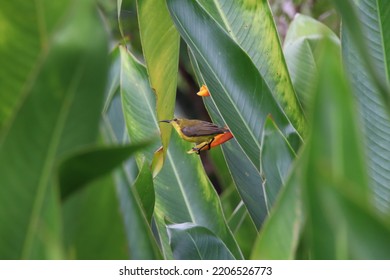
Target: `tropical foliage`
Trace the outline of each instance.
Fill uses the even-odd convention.
[[[331,29],[313,17],[297,14],[288,26],[285,37],[279,34],[275,16],[267,0],[191,0],[83,1],[3,1],[0,5],[0,172],[0,259],[390,259],[390,19],[390,1],[330,1],[325,9],[335,8],[342,22],[341,29]],[[201,99],[210,119],[218,125],[228,126],[234,138],[199,155],[186,153],[193,145],[179,138],[170,125],[158,121],[178,116],[190,118],[187,108],[196,109]],[[198,98],[195,90],[206,84],[211,96]],[[179,102],[183,92],[191,96],[190,107]]]

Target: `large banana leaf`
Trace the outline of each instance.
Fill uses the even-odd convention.
[[[229,219],[228,223],[234,234],[234,236],[238,243],[243,254],[245,259],[249,259],[253,248],[254,243],[258,234],[258,231],[250,216],[245,204],[241,201],[234,210]]]
[[[195,260],[234,260],[234,257],[224,243],[209,230],[209,229],[189,223],[170,225],[167,228],[171,246],[173,253],[175,259],[188,260],[188,259]]]
[[[342,28],[342,49],[345,62],[351,78],[355,93],[357,97],[359,105],[365,139],[365,148],[368,161],[369,173],[371,180],[372,189],[375,195],[375,204],[381,211],[390,213],[390,116],[389,111],[382,101],[380,93],[370,78],[370,74],[363,61],[354,41],[351,39],[351,35],[346,28]],[[390,10],[390,3],[387,1],[372,1],[367,0],[358,2],[357,6],[359,10],[359,19],[364,28],[364,38],[369,48],[371,61],[373,60],[377,69],[378,76],[383,82],[388,83],[390,78],[389,74],[390,70],[389,61],[390,63],[390,24],[388,17]]]
[[[127,241],[128,255],[130,259],[161,259],[161,254],[150,226],[151,221],[150,216],[154,208],[154,192],[153,185],[148,184],[143,186],[143,191],[139,191],[138,186],[142,180],[148,182],[148,177],[151,176],[148,164],[145,160],[140,161],[140,168],[138,168],[135,161],[131,158],[116,171],[114,175],[116,190],[125,230],[125,234]],[[124,118],[122,111],[122,105],[120,92],[121,62],[118,49],[115,49],[111,55],[112,61],[109,78],[109,84],[107,88],[107,98],[103,113],[103,121],[102,129],[104,136],[106,142],[120,144],[129,143],[128,135]]]
[[[322,170],[319,170],[317,164],[317,168],[309,168],[307,172],[312,172],[313,176],[309,176],[308,185],[315,190],[309,198],[315,206],[315,209],[311,208],[312,216],[309,223],[310,227],[310,238],[312,242],[310,246],[311,251],[309,255],[315,259],[360,259],[364,260],[373,259],[382,260],[390,258],[390,224],[388,218],[379,216],[376,210],[366,203],[357,198],[353,193],[345,190],[345,178],[335,176],[333,177]],[[308,164],[314,164],[312,160]],[[352,186],[357,188],[360,186],[354,185]]]
[[[224,157],[221,146],[217,146],[215,147],[209,151],[209,158],[215,170],[215,174],[218,180],[222,192],[229,189],[234,186],[234,182],[231,174]]]
[[[232,139],[222,145],[222,150],[233,180],[240,195],[249,213],[252,220],[258,229],[260,228],[268,212],[266,206],[267,204],[262,187],[263,185],[263,179],[261,176],[259,169],[257,169],[246,155],[235,139]],[[213,122],[223,126],[225,125],[223,120],[219,112],[212,99],[206,96],[203,100],[207,110]],[[205,82],[197,61],[192,52],[190,50],[189,53],[190,59],[199,84],[204,84]]]
[[[141,149],[146,147],[148,143],[143,143],[144,144],[112,147],[95,147],[91,149],[79,151],[71,155],[62,162],[59,168],[59,179],[61,195],[61,198],[64,199],[84,185],[110,172],[124,161],[132,154]]]
[[[54,183],[55,165],[58,159],[73,149],[88,145],[95,142],[97,134],[107,67],[106,58],[106,37],[102,27],[93,1],[78,2],[74,1],[51,1],[43,3],[29,2],[4,2],[1,9],[2,17],[2,33],[16,37],[2,42],[1,47],[4,51],[1,58],[10,68],[0,75],[8,81],[0,91],[8,96],[15,94],[17,98],[7,100],[10,111],[1,132],[0,143],[0,221],[1,225],[0,238],[0,258],[27,259],[61,258],[61,219],[59,213],[58,191]],[[16,70],[20,65],[22,69],[20,77]],[[24,17],[29,13],[33,17]],[[12,53],[9,57],[3,56]]]
[[[304,173],[304,194],[307,211],[307,223],[311,256],[316,259],[357,258],[372,257],[365,251],[366,244],[357,244],[356,240],[366,240],[362,243],[376,242],[374,232],[378,232],[378,236],[383,236],[384,232],[376,227],[365,230],[360,230],[361,224],[355,221],[359,219],[358,212],[364,212],[362,219],[366,220],[368,213],[366,209],[370,209],[370,195],[361,136],[358,126],[358,118],[356,113],[351,89],[347,81],[338,57],[339,49],[333,45],[325,41],[323,47],[319,68],[320,69],[313,109],[312,129],[307,149],[308,157]],[[352,204],[359,205],[360,210],[353,214]],[[390,238],[382,244],[386,247]],[[373,225],[369,222],[366,226]]]
[[[232,139],[223,144],[222,148],[225,159],[235,184],[240,195],[248,210],[253,221],[257,228],[260,228],[268,212],[266,206],[267,204],[262,187],[263,183],[263,180],[259,172],[243,151],[235,139]],[[223,126],[223,122],[212,100],[206,97],[204,101],[207,109],[213,121]]]
[[[156,104],[157,118],[160,120],[172,119],[174,111],[177,81],[177,76],[178,66],[180,37],[174,26],[167,9],[165,0],[137,0],[137,7],[141,39],[144,57],[145,59],[151,86],[156,94]],[[164,154],[168,147],[169,140],[172,127],[164,124],[160,123],[160,128]]]
[[[194,54],[212,97],[221,115],[242,148],[257,169],[259,169],[260,155],[260,142],[263,125],[268,114],[272,114],[275,121],[289,140],[292,146],[297,150],[301,143],[301,139],[274,98],[268,86],[249,57],[206,11],[196,2],[187,0],[182,1],[174,0],[168,0],[167,3],[173,19],[182,36]]]
[[[144,259],[148,260],[155,259],[162,259],[161,252],[150,226],[151,222],[142,202],[139,194],[131,184],[129,180],[128,175],[125,168],[121,168],[115,175],[115,180],[118,198],[125,227],[129,255],[131,259]],[[151,185],[146,187],[150,189]]]
[[[284,53],[294,87],[300,100],[305,110],[311,104],[317,77],[318,77],[318,50],[324,37],[329,37],[335,45],[340,45],[340,41],[335,33],[326,26],[320,22],[310,17],[299,14],[295,16],[288,29],[284,43]]]
[[[269,117],[266,121],[264,129],[261,153],[261,171],[265,180],[263,183],[263,191],[266,197],[268,211],[271,208],[280,190],[286,183],[286,179],[291,171],[291,167],[296,155],[271,118]]]
[[[120,74],[120,89],[122,101],[122,108],[127,129],[131,142],[141,142],[153,136],[158,136],[159,132],[156,126],[157,122],[156,114],[153,113],[156,107],[156,103],[155,98],[150,98],[151,89],[149,85],[148,76],[145,67],[130,54],[125,47],[120,46],[121,73]],[[150,162],[152,161],[154,152],[158,147],[158,142],[150,148],[145,150],[137,159],[138,166],[141,166],[144,158]]]
[[[115,191],[115,185],[111,176],[109,175],[94,181],[69,197],[63,205],[64,236],[64,240],[67,250],[67,258],[72,259],[88,259],[92,260],[107,259],[129,259],[129,253],[126,249],[127,245],[122,217],[119,212],[118,201]]]
[[[147,219],[151,225],[154,210],[155,200],[155,196],[153,180],[152,173],[149,165],[147,161],[145,160],[134,183],[133,187],[137,192],[140,199],[140,203]]]
[[[264,0],[257,1],[245,0],[232,1],[230,0],[197,0],[203,7],[224,29],[249,56],[268,86],[271,92],[276,98],[292,122],[295,128],[303,135],[305,127],[305,122],[300,105],[295,95],[283,55],[277,31],[268,1]]]
[[[165,258],[173,258],[170,247],[166,227],[166,219],[170,224],[190,222],[208,228],[225,244],[236,258],[242,258],[241,253],[225,221],[218,196],[205,173],[199,158],[193,155],[189,155],[185,152],[192,146],[181,139],[174,132],[171,139],[164,166],[160,173],[155,178],[154,183],[156,195],[155,217]],[[155,96],[149,85],[146,69],[129,54],[125,48],[120,47],[122,67],[121,90],[125,117],[131,141],[140,141],[158,133],[158,126],[155,111]],[[150,162],[153,157],[154,148],[142,155]]]
[[[388,29],[388,17],[389,5],[388,1],[379,1],[369,0],[359,1],[358,7],[360,8],[360,16],[356,5],[356,1],[349,0],[341,1],[334,0],[332,1],[342,16],[343,25],[349,33],[349,36],[357,51],[363,64],[367,69],[368,78],[372,80],[374,86],[380,95],[388,114],[390,114],[390,87],[388,81],[384,80],[381,73],[382,68],[379,68],[375,56],[377,55],[381,56],[382,50],[375,45],[377,43],[381,44],[387,53]],[[379,36],[384,41],[377,41]]]
[[[267,199],[270,204],[275,198],[275,201],[253,247],[251,259],[294,259],[295,257],[304,223],[304,214],[301,191],[302,187],[302,182],[301,159],[299,159],[293,164],[286,165],[283,161],[290,162],[295,156],[286,140],[271,119],[267,119],[266,130],[263,152],[263,159],[267,167],[265,171],[272,188],[268,190],[268,182],[266,182],[265,192],[270,193],[271,198]],[[272,185],[284,182],[283,187],[277,195],[274,193],[278,186]],[[273,149],[268,152],[264,151],[265,145],[269,148],[272,142]]]
[[[39,13],[40,9],[39,5],[35,2],[31,1],[26,2],[21,5],[15,2],[3,1],[0,4],[0,14],[2,30],[2,40],[0,46],[0,56],[2,63],[2,67],[0,67],[0,135],[4,133],[3,127],[14,118],[18,108],[29,91],[29,84],[30,80],[34,80],[35,76],[41,65],[40,61],[45,57],[47,53],[43,46],[52,41],[51,37],[54,33],[58,20],[65,15],[65,11],[72,5],[63,1],[45,3],[44,9],[48,12],[45,14]],[[41,31],[39,23],[42,19],[45,24],[45,29]],[[29,13],[28,17],[24,16]]]

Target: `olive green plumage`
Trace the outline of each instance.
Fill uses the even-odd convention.
[[[200,120],[179,119],[175,118],[171,120],[162,120],[161,122],[171,123],[181,138],[187,141],[192,142],[199,143],[206,142],[211,143],[215,136],[229,131],[227,128],[223,128],[216,125],[212,123]]]

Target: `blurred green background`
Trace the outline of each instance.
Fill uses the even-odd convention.
[[[390,255],[390,92],[389,88],[390,26],[390,2],[369,0],[354,1],[278,0],[198,0],[2,1],[0,5],[0,196],[0,259],[388,259]],[[198,156],[186,154],[192,145],[179,138],[170,126],[157,122],[174,116],[211,121],[232,130],[233,139]],[[207,85],[211,97],[200,97],[195,94],[203,84]]]

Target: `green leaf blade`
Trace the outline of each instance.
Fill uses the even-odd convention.
[[[197,3],[190,1],[184,1],[168,0],[168,5],[175,23],[184,39],[192,50],[211,94],[213,100],[225,121],[240,145],[256,167],[258,168],[259,164],[260,146],[259,142],[261,137],[262,129],[266,117],[270,112],[281,129],[291,141],[294,148],[298,149],[301,139],[271,94],[267,85],[248,56]]]
[[[149,164],[145,161],[142,166],[136,179],[134,183],[133,189],[137,191],[139,199],[140,199],[140,203],[147,219],[151,223],[152,221],[155,203],[155,195],[154,188],[153,179]]]
[[[284,46],[284,51],[287,64],[290,72],[291,78],[300,101],[305,110],[309,107],[312,102],[312,98],[319,69],[318,68],[318,50],[321,46],[321,42],[325,37],[329,37],[334,44],[340,46],[340,41],[336,35],[328,27],[308,16],[297,14],[289,27],[286,36]]]
[[[209,1],[199,0],[199,2],[205,9],[225,30],[249,56],[268,86],[271,92],[275,97],[297,130],[302,134],[304,134],[305,119],[300,105],[295,94],[283,55],[277,31],[269,4],[265,1],[258,1],[242,0],[238,1],[220,0]]]
[[[390,181],[390,145],[388,140],[390,136],[390,118],[386,107],[381,98],[380,93],[375,84],[369,77],[369,69],[367,69],[361,56],[348,30],[344,27],[342,30],[342,48],[344,60],[349,73],[360,110],[361,122],[364,128],[363,130],[366,155],[368,159],[368,164],[371,188],[374,193],[375,204],[380,211],[387,213],[390,211],[390,191],[388,182]],[[378,1],[361,1],[357,6],[359,11],[358,15],[364,29],[363,35],[369,48],[370,53],[370,57],[374,62],[377,68],[378,77],[385,82],[388,82],[390,78],[389,71],[390,70],[389,61],[390,51],[388,46],[390,43],[387,27],[389,23],[384,17],[388,12],[389,8],[387,4],[376,2]]]
[[[232,254],[223,242],[209,230],[203,227],[188,223],[182,224],[175,224],[167,226],[168,233],[173,253],[175,259],[182,260],[235,260]]]
[[[295,259],[296,253],[304,225],[305,217],[303,206],[301,184],[302,177],[301,179],[300,163],[296,162],[294,169],[274,204],[270,214],[264,224],[254,244],[250,259],[277,259],[282,260]]]
[[[232,139],[221,146],[226,162],[238,191],[249,212],[251,218],[258,229],[264,220],[268,212],[266,207],[266,203],[263,191],[261,187],[263,180],[259,171],[246,155],[235,139]],[[224,122],[219,112],[212,99],[206,96],[203,100],[209,114],[214,123],[224,126]],[[203,76],[200,70],[197,62],[191,51],[189,51],[190,58],[199,83],[203,84],[204,82]]]
[[[157,120],[161,120],[172,119],[174,111],[176,92],[179,54],[180,37],[173,24],[166,6],[165,0],[137,0],[137,7],[139,18],[139,23],[142,46],[151,85],[156,95]],[[159,124],[162,138],[162,144],[164,148],[164,156],[168,146],[172,127],[163,124]]]
[[[292,165],[296,157],[296,155],[289,144],[270,117],[268,117],[265,123],[261,153],[261,166],[262,174],[267,179],[263,183],[264,192],[266,195],[267,208],[270,209],[279,193],[280,189],[284,186]]]
[[[347,81],[339,56],[339,49],[328,43],[324,45],[319,67],[320,71],[316,90],[316,95],[314,101],[311,140],[307,147],[308,156],[304,173],[304,191],[305,203],[308,215],[307,223],[308,241],[311,256],[315,259],[347,259],[356,257],[351,251],[362,247],[352,243],[352,239],[348,238],[349,232],[355,231],[355,225],[346,218],[348,214],[337,197],[333,193],[334,191],[346,194],[361,205],[370,205],[371,201],[366,165],[358,124],[359,120],[356,113],[351,89]],[[355,234],[360,235],[365,233],[360,232]]]
[[[31,259],[60,258],[51,254],[52,244],[44,244],[39,236],[55,239],[57,243],[56,247],[61,247],[60,242],[61,221],[56,189],[53,176],[57,160],[71,150],[92,144],[96,141],[107,66],[104,58],[107,52],[106,35],[100,27],[99,19],[92,1],[85,1],[75,9],[74,3],[58,1],[56,5],[49,3],[43,4],[36,9],[48,9],[47,13],[39,14],[39,22],[48,24],[42,39],[45,44],[40,45],[40,50],[34,50],[43,53],[26,84],[25,78],[15,79],[11,77],[14,73],[7,73],[19,88],[24,88],[23,98],[19,99],[17,108],[13,108],[12,116],[6,126],[1,129],[0,138],[1,212],[0,220],[2,224],[1,239],[5,243],[1,245],[1,258],[17,259],[22,258]],[[28,47],[30,37],[26,36],[26,42],[21,40],[23,47]],[[17,25],[22,33],[30,28]],[[18,203],[21,207],[15,210],[14,203]],[[62,24],[57,25],[59,17]],[[72,21],[68,15],[72,13]],[[89,45],[93,40],[94,46]]]
[[[390,109],[390,88],[388,80],[384,80],[381,70],[376,63],[375,52],[371,51],[373,46],[375,50],[377,46],[366,40],[372,40],[374,35],[379,33],[381,40],[387,41],[383,36],[382,31],[373,26],[378,25],[378,15],[382,15],[382,10],[385,14],[388,8],[384,2],[380,4],[376,1],[371,0],[363,1],[362,7],[367,7],[360,13],[355,3],[350,0],[342,1],[332,1],[332,2],[340,13],[344,22],[343,26],[347,29],[350,35],[350,39],[354,44],[363,64],[367,69],[367,73],[381,97],[387,112],[389,115]],[[363,20],[358,18],[363,15]],[[380,20],[381,24],[383,19],[381,16]],[[384,50],[376,49],[380,52]],[[378,42],[380,46],[382,42]],[[378,6],[380,10],[378,12]],[[374,12],[376,9],[377,13]]]
[[[125,235],[126,235],[129,258],[137,260],[157,260],[162,258],[161,252],[150,226],[150,222],[147,211],[145,209],[139,194],[131,185],[126,171],[124,168],[117,171],[115,175],[116,189],[125,229]]]
[[[120,92],[121,90],[122,105],[127,129],[131,142],[140,142],[146,140],[152,136],[157,136],[158,132],[157,119],[155,114],[150,114],[155,110],[156,102],[154,98],[149,97],[154,94],[149,85],[148,76],[145,67],[130,54],[125,47],[120,46],[121,69]],[[154,151],[158,148],[158,143],[143,152],[143,154],[148,161],[151,162],[153,158]],[[141,158],[138,157],[137,160],[140,165]]]
[[[128,259],[129,255],[126,249],[126,240],[121,216],[118,210],[118,202],[115,191],[115,187],[112,176],[108,175],[98,179],[88,184],[82,189],[68,198],[64,203],[62,208],[64,225],[64,242],[67,249],[67,259],[89,260],[110,259],[110,260],[121,259]]]
[[[191,147],[190,143],[186,142],[175,133],[172,135],[164,166],[154,179],[154,187],[156,193],[154,215],[165,259],[171,259],[172,255],[165,226],[165,220],[174,223],[181,223],[190,222],[208,228],[226,244],[236,258],[242,258],[241,253],[226,223],[218,197],[205,172],[199,158],[195,155],[190,155],[186,153]],[[146,72],[145,68],[134,59],[125,49],[121,47],[122,71],[122,96],[125,119],[131,141],[140,141],[158,133],[158,128],[155,110],[155,96],[148,83]],[[150,162],[153,157],[154,149],[150,149],[139,156],[146,158]]]
[[[296,155],[285,138],[271,118],[267,118],[264,130],[264,138],[261,151],[262,169],[262,174],[266,179],[263,183],[264,192],[266,197],[267,207],[270,213],[259,233],[251,254],[251,259],[294,259],[297,251],[300,236],[303,229],[304,221],[304,216],[301,189],[301,169],[300,165],[302,160]]]
[[[206,175],[199,158],[194,155],[189,155],[185,152],[190,149],[190,145],[182,140],[175,134],[173,134],[167,156],[167,160],[162,170],[155,179],[156,193],[156,206],[155,213],[160,224],[166,219],[171,223],[182,223],[189,222],[201,226],[206,227],[222,240],[237,259],[241,259],[242,255],[231,232],[226,223],[218,196]],[[160,234],[166,234],[161,232],[160,228]]]
[[[127,252],[130,259],[134,259],[138,260],[143,259],[161,259],[162,255],[154,235],[151,228],[151,221],[150,216],[153,212],[154,208],[154,183],[149,181],[151,175],[148,162],[145,158],[140,158],[139,163],[139,169],[134,158],[129,158],[114,174],[116,191],[125,232]],[[107,98],[103,113],[103,121],[102,129],[105,141],[111,145],[116,144],[129,144],[129,138],[126,126],[125,118],[122,110],[123,106],[120,91],[122,71],[123,69],[120,54],[120,49],[116,48],[111,55],[112,60],[110,80],[110,85],[108,88]],[[143,81],[138,77],[139,73],[135,71],[131,77]],[[143,183],[148,184],[142,186],[138,185]],[[129,145],[137,145],[136,143]],[[142,187],[142,191],[138,190]]]
[[[1,21],[3,38],[0,43],[0,56],[2,59],[2,66],[0,70],[0,98],[2,101],[0,107],[0,130],[12,119],[15,111],[28,93],[28,89],[47,51],[43,46],[49,43],[49,37],[53,34],[53,30],[56,26],[63,13],[68,7],[64,1],[58,1],[55,3],[48,3],[43,7],[34,2],[25,3],[21,5],[6,2],[2,3],[0,15]],[[45,8],[50,14],[41,14]],[[28,17],[22,17],[27,13],[31,15]],[[40,25],[44,24],[44,29]]]
[[[69,157],[61,163],[59,170],[59,177],[62,199],[64,199],[87,183],[110,172],[119,165],[131,155],[141,149],[147,147],[148,143],[143,144],[113,147],[103,147],[86,150],[77,153]]]

